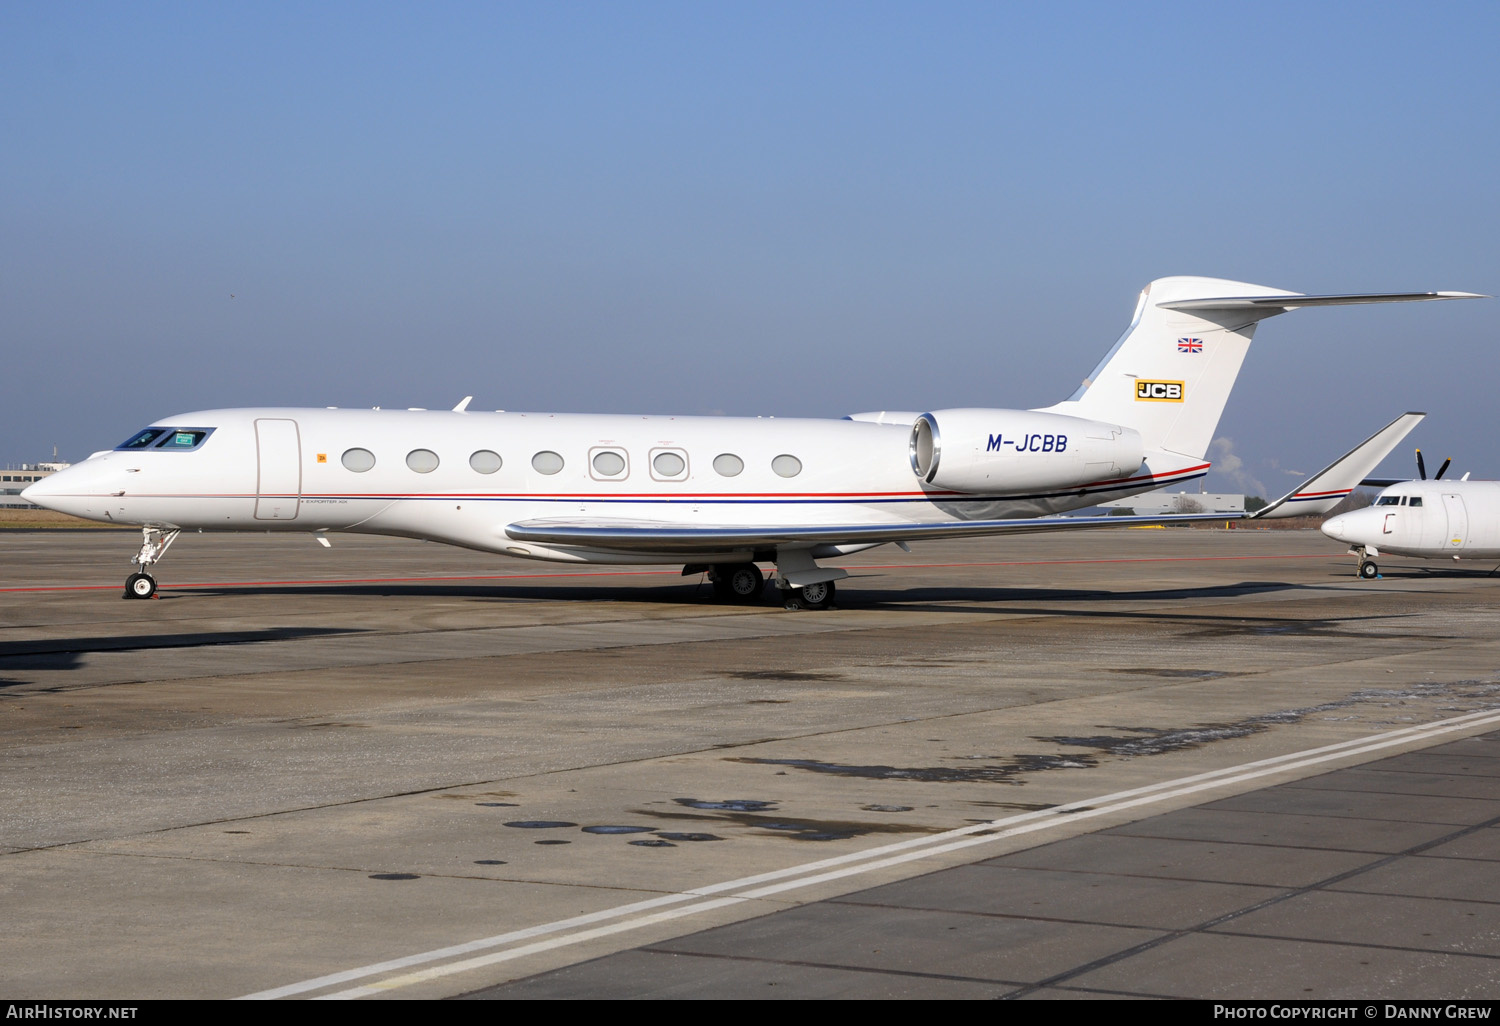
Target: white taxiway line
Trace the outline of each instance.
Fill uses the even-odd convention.
[[[761,874],[697,888],[352,969],[246,995],[243,999],[274,999],[306,993],[418,966],[425,968],[321,996],[325,999],[349,999],[372,995],[546,951],[832,881],[1041,830],[1332,761],[1500,722],[1500,710],[1485,710],[1453,718],[1242,764],[963,827],[927,837],[898,842]]]

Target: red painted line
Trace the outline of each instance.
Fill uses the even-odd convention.
[[[448,582],[463,581],[508,581],[630,576],[682,576],[679,570],[618,570],[610,571],[538,573],[519,574],[364,578],[338,578],[295,580],[202,582],[159,585],[159,590],[178,590],[212,588],[234,588]],[[1226,561],[1336,558],[1326,554],[1281,554],[1262,556],[1132,557],[1093,559],[859,565],[844,567],[854,574],[866,570],[910,570],[932,568],[971,568],[1204,561]],[[0,589],[0,594],[17,593],[99,590],[119,590],[123,585],[111,584],[90,585],[8,587]]]

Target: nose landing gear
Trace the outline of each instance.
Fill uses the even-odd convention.
[[[161,559],[167,549],[180,533],[180,529],[165,530],[147,527],[143,529],[143,539],[141,549],[130,561],[141,568],[127,577],[123,599],[150,599],[156,594],[157,583],[149,571],[151,566]]]
[[[1380,574],[1378,565],[1373,559],[1380,554],[1368,546],[1354,546],[1349,549],[1350,553],[1356,555],[1359,561],[1356,573],[1359,578],[1369,580],[1378,578]]]

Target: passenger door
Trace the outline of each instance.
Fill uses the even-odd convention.
[[[263,418],[255,421],[257,452],[257,495],[254,518],[264,520],[291,520],[296,518],[300,501],[301,470],[299,429],[295,419]]]

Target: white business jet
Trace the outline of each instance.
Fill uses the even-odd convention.
[[[1310,296],[1244,283],[1201,277],[1168,277],[1142,291],[1130,327],[1070,399],[1037,410],[953,409],[919,413],[866,413],[835,420],[470,412],[467,398],[451,411],[257,408],[195,412],[160,419],[121,443],[28,488],[23,496],[40,505],[95,520],[141,525],[144,537],[125,596],[148,599],[157,589],[150,570],[181,531],[312,531],[325,546],[329,532],[355,532],[425,539],[526,558],[584,563],[685,564],[684,574],[706,571],[720,597],[753,602],[763,590],[762,562],[776,565],[776,583],[788,607],[826,607],[847,571],[817,563],[889,542],[1159,522],[1165,518],[1088,517],[1037,519],[1201,477],[1210,468],[1205,454],[1259,320],[1303,307],[1466,298],[1454,292]],[[1341,462],[1261,515],[1326,511],[1355,485],[1415,423],[1403,417]]]
[[[1412,480],[1366,479],[1362,484],[1384,486],[1372,505],[1333,517],[1320,526],[1325,535],[1349,545],[1349,552],[1358,556],[1357,575],[1367,579],[1380,576],[1377,560],[1386,554],[1431,559],[1500,560],[1500,481],[1469,481],[1467,473],[1459,480],[1441,481],[1452,460],[1446,460],[1429,482],[1420,449],[1417,454],[1419,478]]]

